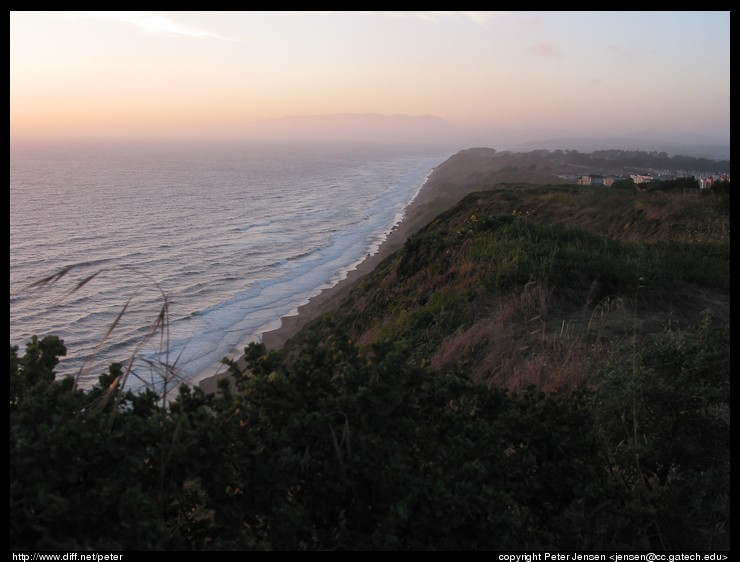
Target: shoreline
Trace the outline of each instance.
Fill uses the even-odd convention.
[[[368,255],[352,270],[348,271],[346,277],[330,287],[323,290],[297,309],[297,314],[282,317],[280,327],[262,333],[261,340],[268,350],[276,350],[281,348],[308,323],[323,314],[336,308],[349,293],[359,280],[372,271],[384,259],[402,247],[407,239],[443,212],[455,204],[466,194],[467,190],[455,189],[454,193],[450,193],[449,184],[435,179],[435,174],[439,166],[432,170],[416,196],[406,208],[403,218],[390,232],[374,254]],[[218,381],[227,376],[225,371],[201,379],[198,384],[201,389],[210,394],[218,390]],[[241,367],[245,366],[243,355],[237,362]]]

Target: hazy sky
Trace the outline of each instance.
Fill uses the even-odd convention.
[[[339,113],[432,114],[460,127],[561,128],[580,134],[616,135],[637,131],[688,132],[729,140],[730,86],[730,12],[10,12],[10,136],[171,136],[232,132],[254,120],[285,116]]]

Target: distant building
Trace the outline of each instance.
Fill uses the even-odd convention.
[[[576,180],[576,184],[579,185],[590,185],[591,183],[591,176],[587,175],[582,175],[581,177]]]
[[[700,189],[708,189],[712,187],[714,183],[718,183],[724,181],[729,182],[730,178],[729,174],[720,173],[709,176],[702,175],[701,173],[694,173],[692,176],[698,183]]]
[[[645,183],[649,182],[653,180],[653,177],[648,175],[632,174],[631,173],[630,177],[633,181],[636,184]]]
[[[711,188],[715,180],[714,180],[713,176],[702,177],[698,177],[694,176],[694,178],[698,183],[700,189],[707,189]]]
[[[590,176],[592,185],[604,185],[604,177],[600,175],[595,174],[591,174]]]

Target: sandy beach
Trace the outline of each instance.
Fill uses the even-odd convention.
[[[369,256],[364,260],[342,280],[332,287],[324,290],[298,309],[298,314],[281,318],[281,327],[263,334],[262,341],[268,349],[279,349],[305,325],[322,314],[337,307],[357,282],[376,267],[383,259],[402,247],[407,238],[422,228],[442,212],[454,205],[469,191],[456,187],[453,192],[450,188],[450,183],[439,178],[435,168],[415,198],[407,208],[404,218],[391,232],[375,254]],[[216,392],[218,381],[227,374],[222,373],[200,380],[199,387],[208,392]]]

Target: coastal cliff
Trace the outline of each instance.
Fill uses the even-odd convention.
[[[248,346],[241,361],[226,361],[227,374],[211,392],[182,384],[177,396],[124,392],[118,385],[124,367],[115,363],[90,390],[79,389],[71,378],[56,380],[54,369],[66,349],[58,337],[33,338],[23,354],[10,347],[10,483],[11,541],[18,550],[282,550],[729,551],[730,487],[729,182],[703,192],[669,180],[638,188],[496,182],[498,174],[510,174],[513,156],[473,149],[439,167],[395,233],[359,274],[302,312],[300,324],[285,327],[270,349],[265,342]],[[462,176],[451,173],[462,159]]]
[[[370,256],[340,284],[323,292],[262,339],[268,349],[279,349],[311,321],[324,314],[331,315],[355,342],[366,344],[408,333],[409,353],[426,357],[434,366],[471,365],[478,378],[520,389],[531,382],[549,388],[574,385],[580,377],[573,374],[595,358],[588,352],[575,367],[575,335],[596,337],[600,347],[638,331],[654,334],[670,321],[675,326],[695,322],[706,309],[720,321],[729,321],[728,263],[724,252],[729,233],[728,195],[693,190],[634,187],[568,186],[562,176],[583,171],[585,161],[619,170],[661,159],[656,154],[618,151],[589,154],[553,152],[508,153],[482,147],[461,151],[436,168],[401,222],[376,255]],[[570,343],[569,366],[563,369],[552,353],[567,339]],[[513,347],[521,350],[518,369],[528,373],[520,376],[512,372],[512,357],[504,359]],[[675,165],[707,166],[704,159],[676,158]],[[203,382],[203,388],[215,390],[217,379]],[[419,340],[429,337],[430,329],[437,335],[422,346]]]

